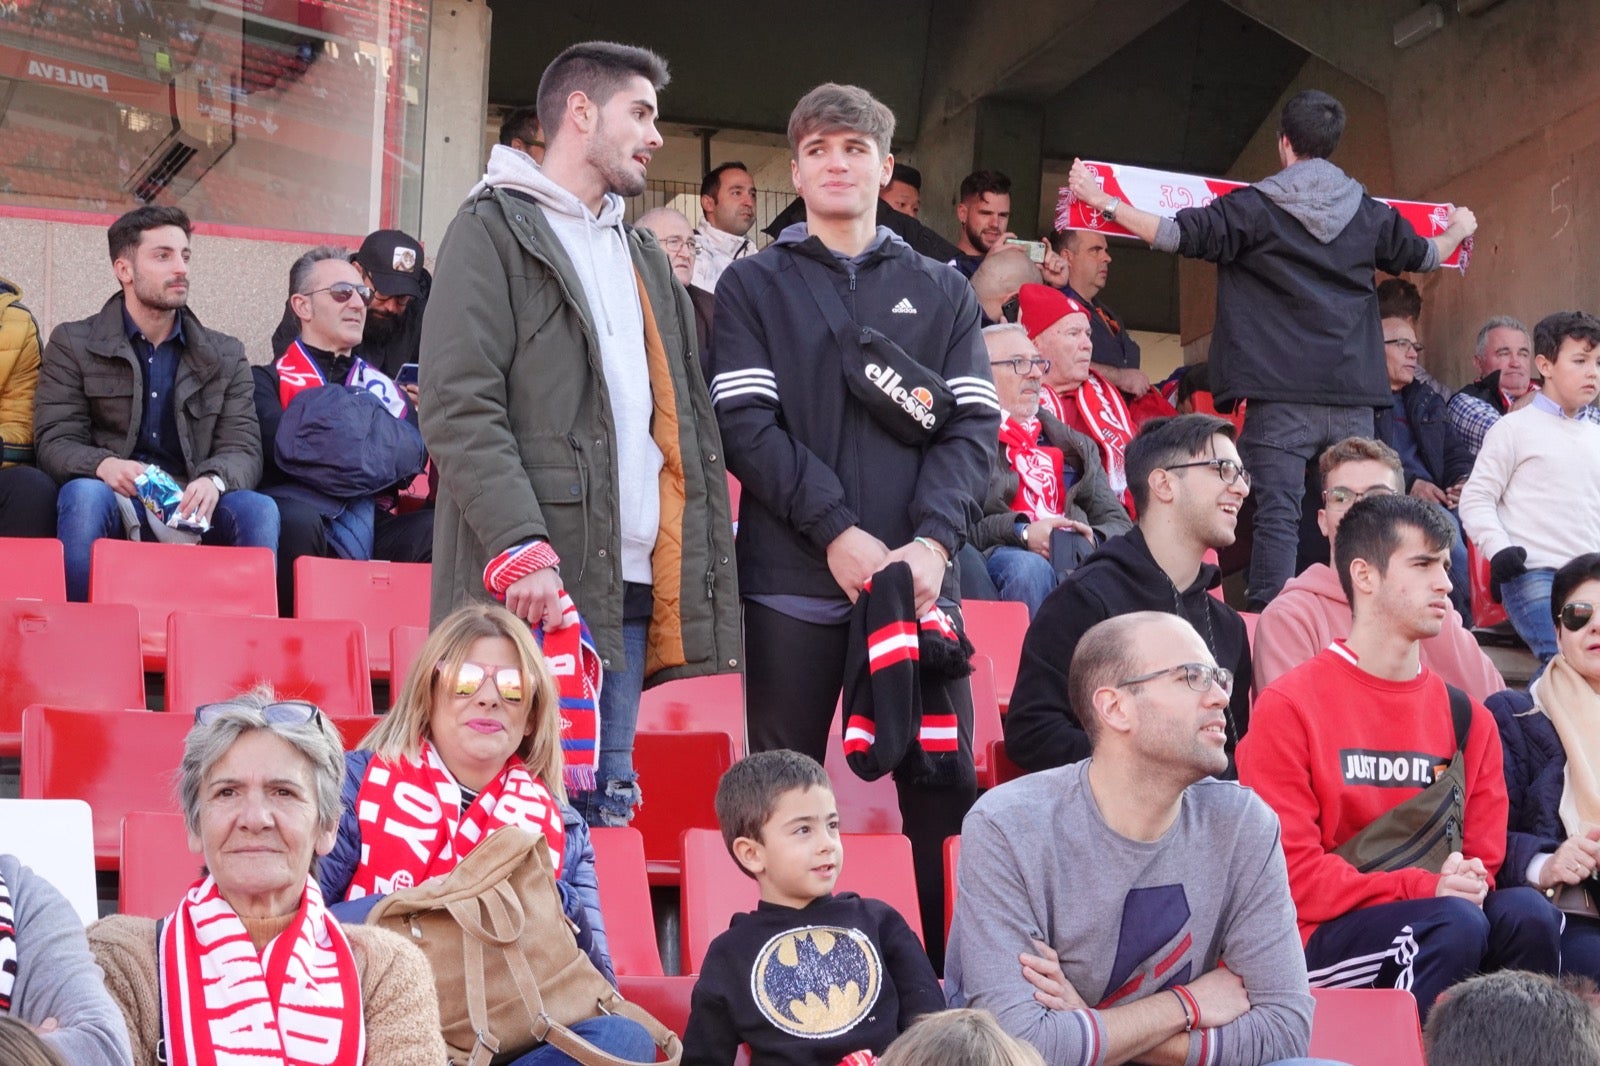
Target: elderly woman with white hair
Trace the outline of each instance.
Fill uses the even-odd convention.
[[[136,1063],[163,1061],[171,1066],[200,1066],[245,1056],[266,1066],[440,1066],[447,1054],[437,1025],[438,1007],[430,967],[419,950],[391,932],[362,926],[344,927],[327,912],[314,873],[315,861],[331,848],[339,817],[344,755],[338,734],[317,707],[304,701],[276,700],[264,690],[201,707],[186,740],[178,792],[192,850],[204,856],[205,871],[162,922],[126,916],[107,918],[90,928],[89,941],[128,1027]]]

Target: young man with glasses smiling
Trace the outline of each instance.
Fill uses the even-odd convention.
[[[1197,1062],[1247,1066],[1284,1062],[1307,1052],[1312,1008],[1303,957],[1294,944],[1294,915],[1276,818],[1257,795],[1212,777],[1225,771],[1228,703],[1235,678],[1214,660],[1201,631],[1166,612],[1137,611],[1093,624],[1078,641],[1067,680],[1092,753],[1082,762],[1006,784],[982,797],[964,821],[959,882],[946,971],[948,1002],[992,1011],[1007,1032],[1034,1045],[1049,1063]]]
[[[1262,692],[1279,677],[1350,633],[1351,607],[1332,564],[1333,546],[1328,564],[1316,563],[1288,582],[1276,599],[1263,611],[1256,626],[1252,654],[1256,693]],[[1399,455],[1384,442],[1352,436],[1327,449],[1319,459],[1323,506],[1317,513],[1317,523],[1332,545],[1336,545],[1339,526],[1350,507],[1365,497],[1402,494],[1403,468]],[[1505,686],[1502,677],[1465,626],[1459,612],[1452,612],[1437,635],[1423,639],[1420,645],[1422,662],[1439,676],[1481,702]]]
[[[1024,639],[1018,674],[1004,724],[1008,755],[1027,770],[1042,770],[1082,760],[1091,749],[1068,685],[1068,665],[1082,636],[1098,621],[1136,611],[1158,611],[1183,617],[1198,630],[1215,661],[1229,668],[1236,676],[1227,723],[1229,753],[1248,727],[1251,662],[1245,624],[1236,611],[1209,593],[1222,580],[1219,568],[1203,559],[1207,551],[1232,545],[1239,510],[1250,491],[1250,477],[1240,464],[1231,422],[1211,416],[1193,414],[1149,421],[1126,450],[1129,484],[1139,516],[1134,531],[1110,539],[1045,598]]]
[[[1537,890],[1521,885],[1492,892],[1507,846],[1508,803],[1499,732],[1483,704],[1450,687],[1421,663],[1420,642],[1438,635],[1451,613],[1446,563],[1455,530],[1437,505],[1410,497],[1382,493],[1353,504],[1340,525],[1334,562],[1353,613],[1349,635],[1282,677],[1256,700],[1251,731],[1238,748],[1239,777],[1276,811],[1312,984],[1321,987],[1393,987],[1412,990],[1424,1018],[1440,992],[1466,976],[1501,968],[1557,973],[1561,914]],[[1378,822],[1393,828],[1380,840],[1367,830]]]

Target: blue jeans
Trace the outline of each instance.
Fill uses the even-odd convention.
[[[1050,560],[1028,549],[1001,545],[992,550],[986,561],[987,572],[997,588],[1001,600],[1021,602],[1027,606],[1030,619],[1034,616],[1045,598],[1056,586],[1056,575]]]
[[[1532,569],[1500,586],[1502,603],[1513,628],[1544,665],[1558,652],[1555,626],[1550,607],[1550,596],[1555,570],[1548,568]]]
[[[115,491],[97,478],[75,478],[61,486],[57,501],[57,534],[64,547],[66,580],[69,600],[83,602],[88,600],[93,541],[103,538],[125,539],[125,530]],[[200,540],[207,545],[264,547],[276,552],[279,532],[279,515],[274,501],[255,491],[237,490],[223,494],[212,517],[211,528]]]
[[[1250,610],[1259,612],[1294,574],[1307,466],[1329,446],[1349,436],[1371,437],[1375,427],[1372,407],[1351,407],[1250,400],[1238,446],[1244,466],[1252,476],[1251,494],[1256,504],[1247,596]]]
[[[656,1058],[656,1045],[644,1027],[628,1018],[612,1015],[604,1015],[576,1023],[569,1028],[599,1049],[616,1057],[642,1063],[654,1062]],[[508,1066],[556,1066],[577,1061],[549,1044],[543,1044],[512,1061]]]
[[[597,792],[574,792],[570,799],[589,825],[596,827],[627,825],[640,796],[632,755],[644,678],[649,621],[641,619],[623,622],[624,662],[619,669],[604,670],[599,706],[601,738],[597,769]]]

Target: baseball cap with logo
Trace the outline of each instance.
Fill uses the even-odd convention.
[[[396,230],[377,230],[366,237],[354,259],[366,272],[378,293],[386,297],[401,296],[419,297],[422,293],[420,281],[424,269],[422,252],[419,242],[403,232]]]
[[[1070,314],[1088,314],[1087,310],[1078,302],[1054,287],[1040,284],[1024,284],[1019,289],[1020,324],[1024,326],[1030,339],[1035,338],[1056,322]]]

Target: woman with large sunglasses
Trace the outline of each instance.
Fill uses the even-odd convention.
[[[410,941],[386,930],[342,924],[329,914],[313,874],[317,856],[330,850],[337,825],[345,756],[339,734],[313,704],[276,699],[265,689],[199,708],[179,765],[178,796],[192,849],[204,856],[202,873],[162,922],[127,915],[108,918],[89,928],[89,943],[105,976],[105,987],[123,1012],[136,1066],[157,1062],[185,1066],[247,1061],[268,1066],[439,1066],[447,1054],[438,1026],[426,1023],[439,1009],[428,960]]]
[[[498,606],[468,604],[438,623],[418,654],[393,708],[347,757],[342,812],[334,847],[321,866],[319,880],[335,914],[347,921],[361,920],[381,896],[450,871],[481,840],[500,826],[513,825],[544,835],[565,909],[596,968],[615,984],[600,910],[593,849],[583,818],[565,802],[558,697],[549,669],[525,622]],[[644,1028],[624,1018],[606,1016],[577,1024],[574,1031],[618,1057],[653,1061],[656,1047]],[[516,1066],[571,1061],[554,1048],[543,1045],[517,1061]]]
[[[1558,653],[1526,692],[1507,689],[1486,700],[1501,733],[1510,806],[1507,854],[1499,873],[1499,888],[1529,884],[1543,891],[1567,914],[1561,942],[1563,969],[1600,980],[1600,816],[1600,552],[1574,558],[1555,573],[1551,588],[1551,610],[1557,625]]]

